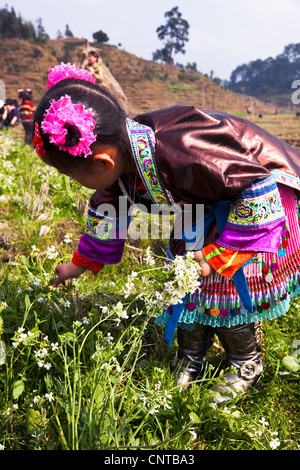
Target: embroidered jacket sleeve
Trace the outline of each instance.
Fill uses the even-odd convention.
[[[122,257],[130,218],[128,215],[128,199],[122,195],[117,181],[111,187],[104,190],[97,190],[91,198],[84,232],[80,239],[78,250],[74,254],[72,262],[78,266],[82,266],[86,267],[95,273],[102,269],[105,264],[116,264],[120,262]]]
[[[225,277],[230,278],[234,275],[237,270],[244,265],[255,256],[256,252],[247,252],[240,252],[236,250],[232,250],[223,247],[217,243],[213,243],[204,247],[203,247],[202,251],[206,260],[213,268],[217,272]]]

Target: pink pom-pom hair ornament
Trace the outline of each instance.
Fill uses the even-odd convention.
[[[92,73],[84,69],[77,68],[74,64],[66,63],[68,64],[61,63],[61,64],[49,69],[48,76],[47,84],[47,88],[51,88],[55,84],[62,80],[69,78],[81,79],[82,80],[96,84],[96,81]]]
[[[82,156],[86,157],[92,153],[90,146],[95,142],[97,135],[93,133],[96,123],[96,122],[93,118],[94,114],[92,110],[87,108],[81,104],[73,104],[70,96],[66,95],[58,100],[52,100],[49,108],[44,115],[44,119],[41,124],[41,127],[44,133],[50,134],[49,141],[55,145],[61,150],[65,151],[74,156]],[[71,127],[73,126],[78,130],[80,135],[78,143],[75,145],[68,145],[66,142],[68,131],[67,127]]]

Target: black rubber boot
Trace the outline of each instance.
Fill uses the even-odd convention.
[[[175,368],[176,383],[183,385],[186,389],[192,381],[196,380],[199,375],[203,372],[206,364],[206,354],[209,348],[212,346],[214,337],[214,329],[210,326],[199,324],[197,322],[195,329],[191,331],[177,327],[178,350]]]
[[[252,324],[240,325],[228,328],[226,327],[215,328],[215,331],[225,351],[226,355],[222,365],[224,372],[224,383],[212,389],[213,394],[212,401],[215,403],[221,403],[225,401],[229,401],[234,398],[239,394],[244,393],[256,384],[263,370],[263,362],[261,352],[261,324]],[[237,372],[230,370],[233,366]]]

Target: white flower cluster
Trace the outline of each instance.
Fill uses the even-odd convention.
[[[147,396],[143,394],[140,397],[141,400],[144,406],[149,409],[149,413],[150,415],[154,414],[159,413],[160,408],[167,410],[172,409],[172,407],[168,401],[168,400],[172,400],[172,395],[167,392],[169,391],[165,390],[164,391],[160,390],[161,383],[159,382],[155,386],[155,390],[149,390]]]
[[[138,275],[138,273],[134,271],[132,271],[132,273],[128,276],[127,277],[127,282],[124,287],[123,291],[125,295],[125,298],[127,298],[133,291],[135,287],[134,280]]]
[[[173,275],[174,279],[165,283],[165,291],[169,296],[168,302],[173,305],[184,302],[182,300],[187,294],[192,293],[196,290],[200,288],[199,275],[200,277],[200,267],[198,262],[194,260],[194,256],[193,252],[187,252],[186,256],[176,256],[172,263],[168,264],[168,269]]]
[[[51,367],[51,363],[45,361],[49,353],[49,351],[46,347],[51,348],[52,352],[57,350],[59,346],[57,342],[49,344],[49,341],[47,336],[45,336],[43,340],[43,344],[40,350],[34,351],[34,355],[37,362],[38,367],[47,369],[48,371]]]
[[[116,306],[114,310],[114,312],[117,316],[118,320],[117,326],[120,323],[121,319],[128,319],[129,317],[127,311],[128,310],[125,310],[121,301],[119,301]]]
[[[1,160],[6,159],[6,158],[9,154],[12,146],[14,144],[14,140],[9,136],[5,133],[1,133],[0,136],[0,144],[1,156],[2,156]]]
[[[279,447],[281,443],[277,436],[278,436],[278,432],[276,431],[273,432],[269,430],[267,434],[270,436],[271,436],[271,440],[269,441],[269,445],[272,450],[274,450],[278,447]],[[261,425],[261,429],[260,429],[254,433],[259,436],[266,435],[266,429],[269,425],[269,424],[263,416],[260,420],[259,418],[259,422]]]
[[[29,338],[35,335],[33,333],[29,331],[26,333],[25,334],[25,329],[21,327],[20,326],[15,334],[15,341],[11,343],[13,347],[16,348],[22,343],[26,345],[27,345],[29,340],[31,339]]]
[[[46,255],[48,259],[54,259],[58,257],[59,255],[60,254],[56,251],[56,247],[53,245],[52,245],[47,248]]]
[[[190,293],[194,293],[196,289],[200,290],[200,283],[199,279],[201,271],[199,263],[194,258],[193,252],[189,252],[184,256],[176,256],[174,260],[163,266],[157,266],[149,268],[149,276],[145,275],[145,271],[142,271],[142,277],[138,273],[134,271],[127,277],[127,281],[122,291],[125,295],[125,298],[132,294],[137,293],[137,297],[144,301],[148,313],[152,307],[159,308],[165,308],[169,305],[175,305],[183,302],[184,297]],[[155,260],[151,253],[150,248],[147,248],[144,260],[149,266],[155,266]],[[153,273],[159,273],[159,276],[153,277]],[[118,306],[116,312],[121,319],[122,315],[118,314]]]
[[[67,233],[64,238],[64,243],[66,244],[70,244],[72,242],[72,238],[70,234]]]
[[[35,357],[37,361],[37,365],[41,368],[44,368],[48,370],[51,368],[51,364],[50,363],[45,361],[45,357],[47,356],[48,352],[46,348],[43,348],[39,350],[34,352]]]
[[[150,247],[148,247],[146,251],[146,256],[143,258],[146,263],[147,264],[151,266],[155,264],[155,260],[151,254],[150,253]]]
[[[101,365],[100,369],[103,370],[109,371],[114,370],[120,373],[121,372],[121,368],[119,363],[115,356],[113,356],[110,360],[110,362],[105,363]]]

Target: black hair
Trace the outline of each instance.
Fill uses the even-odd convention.
[[[93,51],[89,51],[88,54],[89,55],[91,55],[96,58],[99,59],[99,54],[95,51],[91,50]]]
[[[116,146],[120,156],[124,157],[129,161],[131,149],[126,126],[126,112],[118,101],[111,93],[95,84],[83,80],[70,78],[61,81],[52,86],[45,94],[41,100],[34,115],[34,123],[38,122],[41,137],[44,143],[44,148],[47,152],[51,152],[52,165],[58,167],[55,163],[56,157],[60,167],[65,166],[67,169],[72,163],[72,156],[68,152],[60,151],[57,146],[49,141],[49,134],[43,132],[41,125],[45,114],[49,108],[52,100],[57,100],[66,95],[70,96],[73,104],[80,103],[86,107],[92,109],[96,123],[94,132],[97,136],[96,141],[90,147],[92,151],[96,148],[112,146]],[[76,126],[66,124],[65,127],[68,132],[66,138],[66,147],[71,147],[77,145],[81,136],[79,131]],[[78,157],[73,157],[73,163],[78,162]]]
[[[19,99],[21,99],[24,103],[24,101],[28,101],[30,100],[32,96],[32,92],[31,89],[22,89],[20,90],[19,91]]]

